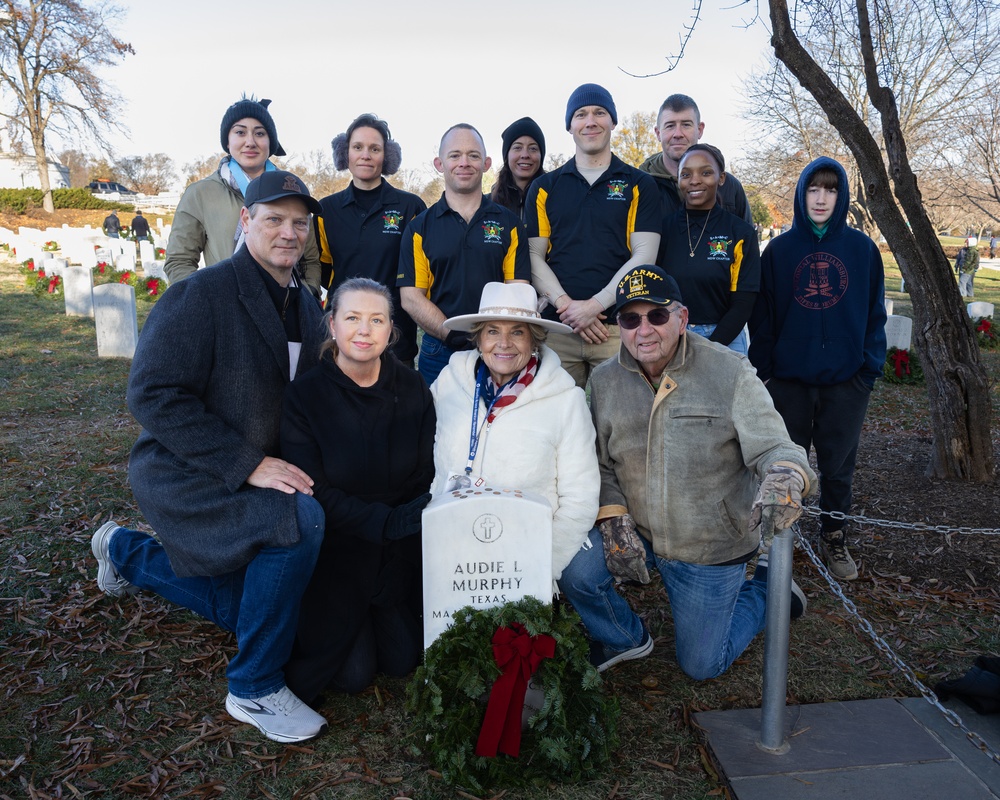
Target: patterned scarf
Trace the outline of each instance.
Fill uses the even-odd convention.
[[[500,410],[513,404],[524,390],[534,380],[539,364],[539,358],[533,355],[525,367],[516,378],[512,379],[498,389],[490,376],[485,364],[481,363],[480,368],[480,377],[486,379],[482,381],[482,397],[489,412],[487,418],[487,423],[492,423]]]

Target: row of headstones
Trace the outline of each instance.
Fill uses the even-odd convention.
[[[129,241],[107,237],[101,231],[86,227],[81,229],[65,227],[60,229],[52,228],[43,231],[22,226],[17,234],[7,229],[0,228],[0,240],[17,249],[17,260],[34,259],[36,264],[53,256],[53,252],[44,250],[44,242],[49,241],[59,241],[59,255],[71,263],[94,268],[100,259],[113,264],[119,256],[135,256],[135,244]],[[165,247],[166,239],[161,234],[153,244],[146,240],[139,242],[141,262],[155,262],[155,247]]]
[[[137,267],[135,256],[131,254],[116,254],[111,250],[100,250],[96,251],[96,257],[93,268],[101,261],[113,265],[117,271],[135,271]],[[36,268],[43,270],[50,277],[59,275],[65,280],[65,271],[71,268],[68,259],[52,257],[52,253],[45,253],[35,261]],[[141,265],[145,278],[158,278],[169,283],[164,268],[164,262],[150,258],[150,260],[144,260]],[[91,269],[86,265],[82,265],[83,269]]]
[[[885,327],[888,348],[896,348],[900,350],[909,350],[912,342],[912,319],[908,317],[892,315],[892,300],[886,300],[886,308],[888,315]],[[994,304],[980,301],[975,301],[967,305],[967,312],[970,318],[977,319],[981,317],[992,318],[995,310]]]

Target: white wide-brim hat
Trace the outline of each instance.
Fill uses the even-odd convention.
[[[484,285],[478,313],[462,315],[449,318],[442,324],[447,330],[469,332],[476,323],[492,321],[511,321],[537,325],[551,332],[568,334],[574,332],[571,327],[562,323],[542,318],[537,309],[538,298],[533,286],[525,283],[513,283],[491,282]]]

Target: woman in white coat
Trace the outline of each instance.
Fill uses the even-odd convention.
[[[484,478],[494,485],[534,492],[547,498],[553,509],[552,570],[555,581],[586,540],[597,515],[600,484],[594,430],[584,393],[560,364],[557,354],[543,344],[548,332],[569,332],[568,326],[541,318],[537,311],[537,294],[529,284],[488,283],[484,288],[478,313],[450,318],[444,324],[446,329],[468,332],[477,349],[457,352],[430,388],[438,417],[434,453],[435,476],[431,491],[436,495]]]

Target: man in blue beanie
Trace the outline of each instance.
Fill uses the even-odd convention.
[[[596,84],[582,84],[571,95],[566,107],[565,125],[574,138],[576,155],[561,167],[534,180],[525,203],[533,285],[549,304],[542,315],[572,326],[573,334],[552,334],[547,341],[579,386],[585,387],[592,367],[617,354],[621,339],[610,317],[619,278],[635,266],[655,262],[660,238],[661,223],[658,191],[654,179],[615,157],[611,150],[611,135],[617,123],[617,110],[609,91]]]

